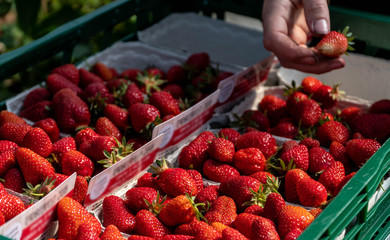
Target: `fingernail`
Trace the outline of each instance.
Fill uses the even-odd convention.
[[[320,34],[327,34],[329,31],[329,29],[327,21],[324,19],[320,19],[315,21],[313,26],[314,30],[315,33]]]

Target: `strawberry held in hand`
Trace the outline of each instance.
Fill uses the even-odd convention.
[[[347,54],[347,50],[353,51],[355,49],[350,45],[353,45],[353,42],[352,42],[354,38],[351,33],[348,32],[349,28],[347,25],[342,32],[332,31],[325,35],[321,40],[315,47],[316,51],[317,50],[322,54],[329,57],[338,57],[344,54],[344,53]]]

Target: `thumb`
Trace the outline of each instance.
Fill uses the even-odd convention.
[[[329,32],[330,30],[330,22],[329,11],[328,7],[327,0],[302,0],[305,14],[306,21],[309,28],[313,35],[323,35]]]

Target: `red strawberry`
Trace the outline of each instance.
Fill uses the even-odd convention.
[[[299,179],[304,178],[310,177],[306,172],[300,169],[291,169],[286,173],[285,178],[285,185],[284,192],[285,200],[288,202],[295,203],[299,203],[299,200],[296,188],[297,183]]]
[[[201,171],[203,167],[203,163],[209,158],[208,155],[209,142],[210,142],[215,138],[214,134],[210,131],[204,131],[192,141],[187,146],[183,147],[178,157],[179,166],[186,169],[190,168],[191,169],[195,169]]]
[[[348,128],[341,123],[342,122],[334,121],[327,121],[318,128],[316,138],[318,139],[322,146],[328,147],[332,143],[330,142],[336,141],[342,144],[345,144],[350,138],[350,134]]]
[[[355,38],[351,35],[353,34],[347,31],[349,31],[349,27],[348,26],[344,28],[342,32],[336,31],[332,31],[328,33],[320,40],[315,47],[316,50],[320,53],[328,57],[338,57],[342,55],[347,53],[347,50],[352,50],[354,49],[350,46],[354,43],[350,42]]]
[[[166,79],[165,73],[162,69],[155,67],[148,67],[145,71],[146,74],[152,76],[157,76],[162,79]]]
[[[25,124],[9,123],[5,123],[1,125],[0,130],[0,139],[5,140],[7,140],[15,143],[20,146],[21,144],[22,146],[24,136],[32,129],[32,126]]]
[[[0,226],[4,224],[5,223],[5,219],[3,214],[0,210]]]
[[[103,80],[97,75],[83,68],[80,68],[79,71],[79,85],[82,89],[86,88],[89,84],[96,83],[96,82],[103,83]]]
[[[204,162],[203,167],[203,173],[207,179],[211,180],[212,181],[219,182],[219,183],[229,179],[240,175],[240,172],[235,168],[230,165],[220,162],[216,161],[212,159],[209,159]]]
[[[343,165],[345,169],[346,174],[347,174],[353,171],[354,167],[354,164],[348,155],[346,150],[345,146],[338,142],[332,142],[329,147],[329,153],[334,157],[335,161],[340,161]]]
[[[302,229],[298,228],[294,228],[294,229],[288,232],[284,239],[285,240],[294,240],[298,239],[298,238],[301,234],[303,231]]]
[[[278,240],[280,239],[277,231],[275,226],[264,218],[261,217],[253,221],[252,226],[252,239],[263,240]]]
[[[203,178],[202,174],[198,171],[193,169],[188,169],[186,170],[189,175],[194,179],[199,193],[200,190],[201,191],[204,187]]]
[[[318,180],[321,184],[322,183],[330,194],[334,194],[335,190],[337,186],[342,180],[345,176],[345,172],[344,167],[342,163],[338,161],[334,161],[331,165],[322,172]]]
[[[57,67],[52,70],[51,73],[56,73],[64,77],[76,85],[80,84],[79,83],[79,72],[75,65],[68,63],[70,64],[65,64]]]
[[[149,141],[144,137],[136,137],[128,139],[127,143],[128,145],[132,145],[132,148],[134,151],[139,148],[146,144]]]
[[[335,120],[333,115],[325,110],[323,110],[322,117],[321,115],[320,121],[333,121]]]
[[[53,118],[45,118],[33,124],[33,127],[38,127],[45,131],[48,136],[53,143],[57,141],[59,139],[60,133],[58,126],[56,122]]]
[[[314,207],[319,207],[326,203],[327,199],[327,190],[324,185],[317,181],[311,178],[301,178],[297,181],[296,185],[296,189],[299,200],[299,201],[303,206]]]
[[[123,108],[120,107],[114,104],[107,104],[104,109],[104,116],[105,116],[120,130],[124,132],[125,131],[130,127],[128,116],[128,112],[127,109]]]
[[[260,216],[262,216],[263,211],[264,211],[262,206],[255,204],[248,206],[244,211],[244,213],[248,213]]]
[[[237,216],[237,211],[235,203],[233,199],[229,197],[225,196],[220,196],[214,201],[213,202],[210,208],[204,216],[208,223],[210,224],[214,222],[219,222],[226,225],[230,226],[233,222]]]
[[[51,99],[51,95],[48,90],[47,88],[42,87],[38,87],[33,89],[28,93],[23,101],[23,109],[25,109],[34,104],[38,102]]]
[[[162,199],[160,195],[156,189],[148,187],[135,187],[126,191],[126,200],[125,202],[127,206],[133,213],[137,213],[139,211],[143,209],[150,210],[155,210],[153,209],[149,209],[153,206],[147,204],[147,202],[151,204],[156,203],[160,203]],[[158,211],[161,209],[154,209]]]
[[[76,144],[74,138],[69,136],[70,137],[65,137],[60,139],[53,143],[52,148],[52,152],[54,156],[59,160],[57,161],[61,161],[61,159],[62,155],[71,150],[76,150]]]
[[[246,110],[238,120],[238,124],[242,127],[252,127],[257,130],[262,131],[269,131],[271,126],[270,121],[266,114],[258,110]]]
[[[92,107],[100,107],[100,105],[104,105],[104,103],[108,103],[112,102],[113,98],[110,94],[109,90],[108,89],[104,83],[100,82],[96,82],[90,84],[84,88],[82,92],[77,95],[80,97]]]
[[[82,224],[87,223],[92,224],[94,231],[99,235],[101,231],[101,226],[98,220],[83,207],[80,203],[69,197],[65,197],[60,200],[57,206],[57,213],[59,225],[58,234],[58,239],[66,239],[75,240],[77,236],[78,229]]]
[[[108,151],[110,153],[112,152],[113,148],[117,147],[117,143],[115,138],[110,136],[99,136],[97,137],[92,139],[81,144],[79,148],[80,153],[81,152],[93,161],[96,162],[100,160],[105,159],[104,151]]]
[[[76,146],[79,147],[82,143],[100,136],[100,135],[95,132],[96,131],[91,128],[84,128],[82,129],[76,133],[76,134],[74,138],[75,143],[76,141]]]
[[[376,101],[370,106],[369,111],[371,113],[385,113],[390,114],[390,99],[381,99]]]
[[[147,210],[141,210],[136,214],[135,218],[135,222],[136,222],[134,230],[135,230],[135,234],[139,234],[138,235],[151,237],[153,238],[162,237],[165,235],[169,234],[169,231],[167,227],[162,224],[160,220],[149,211]]]
[[[122,198],[114,195],[111,195],[104,198],[102,206],[103,216],[103,226],[106,227],[111,224],[114,225],[122,232],[130,234],[135,230],[136,220],[135,216],[127,209],[125,202]]]
[[[229,140],[224,138],[219,137],[217,138],[216,138],[209,144],[208,151],[209,156],[215,160],[222,162],[231,163],[233,160],[233,156],[235,153],[235,147],[233,143]]]
[[[360,167],[369,159],[370,159],[373,154],[381,147],[381,145],[378,141],[371,139],[352,139],[346,143],[346,150],[348,155],[352,160],[355,164],[356,166]]]
[[[110,136],[114,137],[119,141],[121,141],[123,136],[122,133],[110,119],[106,117],[99,117],[96,122],[95,127],[95,132],[100,135],[103,136]]]
[[[118,228],[114,225],[109,225],[104,229],[103,233],[100,236],[100,240],[126,240],[126,238],[124,238]]]
[[[287,109],[291,116],[292,114],[293,116],[294,109],[297,102],[308,99],[308,95],[300,91],[295,91],[290,94],[289,94],[287,99],[286,101],[287,105]]]
[[[219,196],[219,192],[218,194],[219,188],[219,186],[217,185],[211,185],[204,188],[199,192],[198,193],[195,199],[195,202],[198,203],[202,203],[207,204],[207,202],[210,204],[212,204],[214,200],[216,200]]]
[[[131,69],[127,69],[123,71],[120,75],[121,78],[124,78],[133,82],[136,81],[137,76],[140,74],[142,74],[142,70],[135,68],[129,68]]]
[[[163,91],[165,91],[171,94],[173,98],[177,99],[178,100],[185,98],[185,93],[183,87],[181,85],[173,83],[171,83],[167,85],[163,88]],[[180,104],[179,102],[179,105],[181,108]]]
[[[76,128],[89,125],[91,121],[91,115],[88,108],[87,104],[83,101],[71,90],[67,89],[63,89],[56,93],[53,98],[53,105],[54,117],[61,131],[68,133],[74,132]]]
[[[132,83],[130,84],[129,84],[122,98],[122,101],[125,108],[129,108],[132,105],[136,103],[143,103],[144,101],[144,95],[137,85],[136,83]]]
[[[178,103],[169,92],[163,91],[158,91],[152,93],[149,98],[149,103],[155,106],[160,112],[162,116],[171,115],[178,115],[181,111]]]
[[[52,151],[52,143],[49,137],[46,133],[45,131],[40,128],[36,127],[34,127],[26,134],[21,145],[23,147],[28,148],[44,158],[48,157]]]
[[[269,118],[270,122],[271,123],[275,124],[279,122],[279,121],[287,116],[287,102],[281,98],[275,95],[265,95],[261,100],[259,104],[259,107],[260,111],[264,113]]]
[[[250,175],[250,177],[254,178],[258,180],[263,184],[266,184],[267,183],[267,179],[269,178],[273,181],[277,180],[276,179],[276,177],[272,174],[270,172],[264,171],[260,171],[256,172]]]
[[[68,88],[76,94],[78,94],[82,92],[82,90],[75,84],[63,76],[56,73],[52,73],[47,77],[46,82],[47,87],[50,94],[53,95],[62,89]]]
[[[280,122],[270,129],[270,133],[273,135],[279,136],[282,137],[294,139],[295,137],[298,133],[298,127],[291,121],[282,121]]]
[[[7,170],[3,178],[4,181],[3,184],[5,188],[10,189],[14,191],[20,193],[24,193],[23,188],[26,188],[26,183],[25,183],[23,175],[19,168],[18,168],[14,167],[16,168],[11,168]]]
[[[359,107],[355,106],[351,106],[343,108],[341,112],[340,111],[340,116],[343,121],[349,125],[350,125],[352,121],[355,117],[360,115],[363,113],[363,109]]]
[[[339,90],[339,85],[336,85],[332,87],[328,85],[324,84],[321,86],[313,93],[312,98],[319,103],[322,109],[330,109],[334,107],[336,105],[341,94],[345,93],[344,92]]]
[[[161,116],[159,110],[154,106],[150,104],[142,103],[136,103],[132,105],[131,105],[129,109],[128,110],[131,124],[134,130],[139,133],[147,131],[152,130],[154,126],[158,124],[158,120]]]
[[[137,179],[137,182],[136,187],[148,187],[152,188],[156,190],[158,190],[158,186],[156,182],[155,181],[155,176],[154,178],[153,173],[147,172],[142,175],[142,176]]]
[[[22,200],[16,196],[10,194],[4,190],[4,191],[0,191],[0,211],[2,214],[6,223],[8,221],[19,214],[25,210],[25,206]],[[0,182],[1,187],[0,188],[4,189],[4,187]]]
[[[186,60],[185,64],[185,68],[187,68],[191,71],[198,73],[201,72],[207,68],[210,64],[210,57],[208,53],[206,52],[197,52],[199,53],[194,53],[189,56]]]
[[[278,227],[278,232],[281,238],[283,238],[292,230],[296,228],[299,228],[303,230],[314,220],[314,218],[309,212],[309,211],[299,206],[288,205],[284,206],[279,214]]]
[[[79,175],[85,177],[91,177],[94,170],[94,166],[93,162],[89,158],[79,151],[77,150],[70,150],[62,154],[61,160],[61,164],[62,172],[66,175],[70,175],[75,172]]]
[[[170,83],[182,83],[186,81],[187,80],[188,72],[182,65],[172,65],[168,70],[166,76],[167,81]]]
[[[296,166],[296,168],[299,168],[306,172],[308,170],[309,166],[309,152],[306,146],[304,145],[300,145],[298,144],[290,149],[283,153],[280,158],[284,161],[285,165],[287,166],[292,159],[293,161]]]
[[[27,108],[22,110],[19,114],[19,116],[20,116],[31,121],[36,122],[43,119],[48,118],[52,116],[51,107],[52,109],[52,102],[48,100],[44,100],[31,105]]]
[[[202,240],[217,240],[221,239],[222,236],[223,235],[210,225],[205,222],[195,220],[190,223],[190,227],[194,233],[195,239]]]
[[[32,150],[22,147],[17,149],[15,153],[15,157],[19,165],[24,177],[26,183],[30,183],[34,186],[43,182],[46,178],[50,177],[54,177],[55,172],[53,167],[46,159],[35,153]]]
[[[99,76],[103,81],[108,82],[112,80],[113,80],[114,77],[112,72],[107,65],[101,62],[98,62],[94,64],[90,70],[93,73]]]
[[[251,132],[244,133],[244,134],[237,138],[235,145],[236,146],[236,150],[253,147],[255,148],[259,148],[264,155],[267,159],[275,153],[277,149],[276,139],[269,133],[267,132],[253,131]]]
[[[234,222],[234,228],[238,230],[239,232],[245,236],[250,239],[257,239],[253,235],[252,226],[253,228],[253,223],[257,220],[263,221],[267,222],[265,224],[275,227],[275,226],[271,220],[253,214],[245,213],[240,213],[236,218]]]
[[[72,199],[76,200],[78,202],[83,205],[87,194],[88,188],[88,183],[85,177],[81,176],[76,176],[75,186],[73,192]]]
[[[256,148],[243,148],[245,149],[240,149],[236,152],[234,153],[233,162],[233,166],[243,175],[249,175],[259,171],[261,171],[265,169],[266,161],[266,159],[260,149]]]
[[[184,195],[178,195],[167,203],[163,205],[158,215],[159,220],[166,226],[170,227],[177,226],[183,224],[192,222],[196,217],[198,211],[195,206],[192,199],[188,196]]]
[[[309,166],[308,171],[309,173],[314,174],[323,171],[335,161],[332,155],[322,147],[315,147],[309,150]]]
[[[232,128],[221,128],[223,129],[219,130],[218,135],[219,137],[228,139],[229,140],[235,144],[235,143],[237,139],[241,134],[236,130]]]
[[[314,147],[320,147],[320,142],[316,139],[314,139],[310,137],[306,137],[298,143],[301,145],[305,145],[308,149],[310,149]]]
[[[341,190],[356,173],[357,172],[351,172],[351,173],[343,177],[343,178],[338,184],[334,190],[333,195],[335,196],[339,195],[338,194]]]
[[[248,240],[248,238],[247,238],[237,230],[233,228],[229,227],[227,228],[225,228],[222,232],[222,239],[227,240]]]
[[[0,176],[4,176],[9,169],[16,167],[18,165],[15,159],[15,153],[14,155],[15,150],[10,149],[8,150],[7,150],[0,152]],[[7,140],[2,140],[5,141]]]
[[[77,231],[77,234],[76,239],[81,240],[100,240],[99,235],[101,234],[96,231],[94,226],[88,222],[85,222],[80,225]]]
[[[253,195],[252,191],[257,192],[261,187],[260,181],[254,178],[247,176],[236,176],[238,177],[231,178],[220,183],[219,191],[220,195],[225,195],[234,199],[238,210],[241,211],[245,209],[244,204],[252,199]]]
[[[3,124],[7,123],[24,124],[26,124],[26,121],[21,117],[14,113],[7,110],[2,110],[0,113],[0,128]]]
[[[266,199],[263,210],[261,217],[262,216],[271,220],[276,224],[278,223],[278,215],[282,208],[286,205],[285,201],[281,195],[279,193],[271,192],[266,198]]]
[[[308,99],[300,101],[295,105],[295,108],[293,116],[294,120],[303,127],[306,128],[313,126],[318,123],[319,120],[322,114],[322,110],[320,106],[317,102],[312,99]]]
[[[390,114],[380,113],[365,113],[354,118],[351,123],[350,126],[353,133],[360,133],[366,138],[376,139],[379,143],[383,143],[389,138],[390,134],[390,128],[387,127],[390,123]]]

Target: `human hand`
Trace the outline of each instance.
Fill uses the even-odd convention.
[[[327,72],[344,67],[346,62],[340,57],[332,58],[325,57],[320,54],[313,48],[307,48],[307,41],[313,36],[322,36],[330,31],[330,27],[329,12],[326,0],[264,0],[263,7],[262,17],[264,33],[263,40],[264,47],[275,54],[283,67],[299,70],[305,72],[318,74]]]

